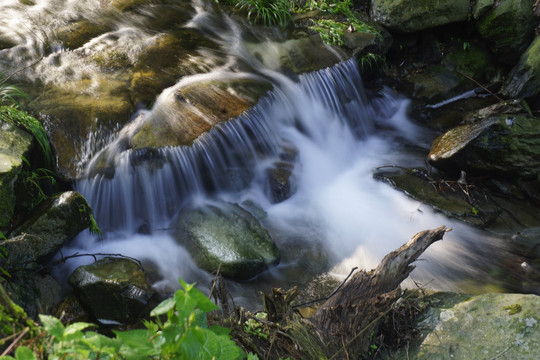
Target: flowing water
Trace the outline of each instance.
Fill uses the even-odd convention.
[[[339,278],[344,277],[353,266],[370,269],[387,253],[395,249],[419,231],[445,225],[454,229],[427,251],[411,278],[437,289],[472,291],[468,283],[484,284],[489,281],[489,253],[498,252],[499,241],[484,233],[449,219],[373,178],[376,167],[392,165],[406,166],[423,165],[424,155],[435,135],[411,122],[406,115],[408,100],[386,88],[366,93],[356,64],[350,60],[330,68],[289,78],[276,70],[277,59],[271,41],[258,46],[243,39],[241,27],[223,14],[219,18],[203,3],[193,3],[193,17],[184,25],[199,30],[217,40],[227,59],[207,73],[183,77],[174,86],[163,91],[151,109],[140,109],[126,126],[116,132],[92,136],[88,139],[82,163],[88,175],[74,185],[89,200],[104,235],[103,241],[85,232],[61,251],[64,256],[73,253],[119,253],[140,259],[153,274],[155,288],[165,294],[178,286],[178,276],[189,282],[198,281],[204,287],[213,277],[196,267],[185,250],[169,236],[170,221],[187,201],[211,202],[219,199],[237,203],[258,214],[283,254],[280,264],[250,281],[229,284],[238,301],[251,302],[258,290],[276,286],[304,285],[317,275],[327,271]],[[201,136],[190,146],[160,148],[152,152],[127,149],[122,146],[145,123],[170,112],[170,104],[178,90],[190,84],[210,79],[231,78],[262,78],[272,82],[274,89],[249,110],[237,118],[219,125]],[[13,15],[0,20],[1,29],[13,29],[12,37],[26,39],[18,52],[33,53],[22,65],[32,63],[38,56],[46,58],[38,66],[25,69],[22,76],[60,84],[70,78],[87,76],[97,70],[86,66],[82,52],[106,46],[129,46],[134,54],[157,35],[138,27],[142,21],[123,18],[114,30],[91,41],[78,53],[57,47],[47,53]],[[32,7],[29,16],[48,24],[55,22],[68,23],[88,2],[44,1]],[[272,203],[268,180],[268,169],[284,159],[294,164],[291,179],[297,189],[290,198],[278,203]],[[114,176],[93,171],[94,161],[103,150],[114,164]],[[66,278],[75,267],[93,260],[77,258],[56,269],[58,278]],[[18,0],[4,2],[3,14],[20,11]],[[1,57],[4,62],[18,55],[12,50]],[[98,8],[90,16],[99,16]],[[49,16],[56,5],[55,16]]]

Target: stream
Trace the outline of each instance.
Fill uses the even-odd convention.
[[[202,289],[209,285],[213,276],[197,268],[188,254],[170,235],[171,220],[187,202],[213,203],[221,200],[239,204],[259,217],[280,249],[281,263],[247,282],[227,282],[236,302],[244,305],[253,303],[259,292],[274,286],[286,288],[295,285],[305,286],[317,276],[326,272],[342,280],[354,266],[370,270],[389,252],[399,247],[418,231],[445,225],[453,230],[440,242],[433,244],[422,257],[405,286],[421,284],[433,289],[479,293],[499,288],[501,279],[493,268],[494,255],[503,252],[504,240],[448,218],[372,177],[376,168],[388,166],[424,166],[425,157],[436,134],[417,125],[407,117],[408,99],[386,87],[366,91],[354,60],[346,60],[333,67],[300,75],[280,72],[279,53],[270,42],[245,36],[244,26],[223,14],[215,13],[210,4],[194,1],[192,15],[182,26],[199,31],[219,44],[220,59],[209,59],[207,64],[198,64],[209,71],[182,77],[172,86],[162,91],[151,108],[138,108],[127,124],[91,133],[79,151],[79,163],[85,174],[73,186],[87,199],[103,232],[103,240],[84,231],[60,252],[65,256],[76,253],[120,253],[140,260],[151,275],[154,289],[166,296],[179,287],[177,278],[199,283]],[[42,1],[26,9],[16,0],[9,0],[0,5],[0,29],[23,44],[19,49],[0,50],[0,70],[17,63],[20,80],[60,86],[73,80],[105,75],[84,61],[97,48],[129,48],[128,55],[134,57],[158,35],[144,27],[144,16],[156,16],[151,12],[118,18],[114,29],[93,39],[77,50],[67,50],[52,41],[45,48],[44,39],[82,13],[91,18],[100,17],[100,10],[92,8],[93,1]],[[258,79],[271,82],[273,89],[242,115],[215,126],[195,140],[191,146],[162,147],[151,151],[125,148],[136,132],[147,123],[179,120],[173,105],[178,91],[190,85],[218,79]],[[268,171],[284,160],[293,166],[290,181],[294,189],[289,197],[280,202],[273,201],[268,178]],[[72,259],[54,270],[56,278],[64,281],[76,267],[93,261],[92,257]],[[96,169],[104,155],[114,167],[114,175]],[[23,27],[16,20],[28,16],[35,21]],[[34,31],[46,23],[48,32]],[[109,75],[122,81],[122,73]],[[25,68],[42,57],[37,66]]]

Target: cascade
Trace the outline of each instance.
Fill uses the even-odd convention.
[[[367,95],[355,60],[345,61],[333,67],[296,76],[286,76],[277,70],[274,50],[270,42],[256,50],[243,38],[241,27],[225,15],[217,15],[203,2],[193,1],[194,14],[184,27],[197,29],[215,40],[226,55],[223,61],[201,65],[212,69],[207,73],[183,77],[159,95],[151,109],[140,109],[122,129],[99,129],[89,137],[81,150],[79,167],[85,167],[85,174],[75,185],[91,205],[104,235],[103,241],[85,232],[61,250],[64,256],[76,253],[119,253],[139,259],[155,273],[155,288],[166,293],[176,287],[178,276],[190,283],[211,277],[196,267],[185,250],[168,234],[171,220],[187,201],[211,201],[218,199],[240,204],[249,210],[264,214],[262,221],[282,253],[281,263],[251,281],[231,285],[234,296],[248,300],[260,289],[274,285],[286,287],[308,281],[321,272],[330,270],[337,276],[345,276],[353,266],[372,268],[385,255],[418,231],[443,225],[455,228],[441,243],[434,244],[413,274],[415,279],[430,283],[431,288],[456,290],[463,278],[484,276],[480,265],[491,260],[482,258],[477,249],[496,246],[497,242],[475,230],[451,220],[373,178],[374,168],[390,165],[412,166],[423,165],[423,160],[407,149],[428,147],[426,131],[407,120],[408,101],[386,87]],[[17,0],[8,0],[0,9],[6,14],[16,13],[0,20],[0,30],[19,29],[10,38],[30,39],[25,45],[5,52],[0,58],[0,67],[17,60],[25,70],[19,74],[46,84],[61,85],[88,78],[97,83],[99,68],[84,61],[89,55],[120,48],[135,59],[145,46],[158,36],[144,29],[143,17],[122,18],[114,29],[98,36],[74,52],[29,35],[41,28],[60,29],[82,12],[97,20],[101,15],[99,8],[93,9],[94,1],[42,1],[27,14],[36,21],[26,28],[16,21],[21,8]],[[150,149],[131,149],[126,145],[143,125],[157,121],[176,121],[177,114],[171,114],[177,91],[196,82],[227,78],[242,79],[263,79],[272,83],[273,89],[240,116],[217,125],[196,139],[191,145]],[[294,166],[290,177],[296,188],[289,198],[275,204],[269,195],[268,171],[286,152]],[[76,258],[56,268],[57,278],[67,277],[77,266],[91,262],[91,258]],[[45,59],[36,66],[28,66],[41,56]],[[104,158],[109,166],[105,169],[99,167]]]

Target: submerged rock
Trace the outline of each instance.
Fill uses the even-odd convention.
[[[106,324],[115,323],[132,323],[137,320],[145,308],[152,295],[153,291],[147,281],[145,272],[138,263],[128,259],[107,257],[88,265],[78,267],[69,278],[69,283],[74,289],[77,295],[92,315],[99,321]]]
[[[438,168],[449,170],[456,169],[478,174],[491,174],[495,173],[510,176],[517,176],[527,178],[536,178],[540,170],[540,120],[534,117],[517,113],[511,109],[513,105],[498,104],[481,110],[469,117],[464,124],[452,129],[435,139],[428,157],[429,162]]]
[[[221,202],[214,205],[194,206],[186,207],[181,210],[173,224],[175,239],[189,251],[197,265],[208,272],[216,272],[218,269],[223,276],[241,279],[248,279],[253,277],[269,267],[278,263],[280,258],[278,249],[268,233],[254,216],[236,204]]]
[[[416,326],[421,332],[420,339],[398,353],[393,355],[392,359],[452,359],[456,360],[505,358],[512,359],[535,359],[540,357],[540,317],[538,313],[540,306],[540,297],[535,295],[513,294],[487,294],[471,297],[465,295],[448,293],[437,293],[425,299],[430,305],[421,315],[416,322]]]
[[[494,2],[492,7],[485,3],[477,12],[477,13],[479,17],[475,24],[478,32],[488,43],[492,51],[496,54],[499,61],[508,64],[514,64],[525,49],[529,46],[534,34],[535,17],[532,11],[534,0],[503,0]],[[479,16],[484,11],[486,12],[483,16]]]
[[[526,51],[522,55],[517,65],[512,69],[501,93],[505,96],[513,98],[526,98],[536,96],[540,91],[540,36],[537,36],[536,38]]]
[[[468,19],[470,2],[467,0],[425,0],[420,2],[413,0],[373,0],[371,6],[371,15],[373,20],[390,29],[397,32],[414,32],[442,25],[458,22],[462,22]]]
[[[17,182],[22,182],[20,175],[23,168],[22,157],[28,155],[33,145],[33,137],[28,133],[0,119],[0,230],[4,229],[10,226],[12,216],[14,215],[16,204],[16,195],[15,188]]]

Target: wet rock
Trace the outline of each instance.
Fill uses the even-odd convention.
[[[268,68],[277,70],[293,72],[297,74],[319,70],[336,64],[349,57],[342,50],[337,47],[324,44],[319,35],[312,35],[300,34],[295,38],[282,41],[275,41],[246,44],[247,49],[253,54]],[[267,51],[272,48],[271,52]]]
[[[458,95],[473,87],[470,83],[457,73],[441,65],[432,65],[420,71],[412,74],[411,74],[404,79],[406,82],[411,84],[413,88],[412,93],[412,98],[426,102],[430,104],[434,104]]]
[[[269,184],[270,198],[273,203],[278,203],[287,199],[296,192],[296,184],[292,175],[294,168],[294,164],[289,162],[281,161],[274,164],[274,166],[267,171]]]
[[[201,206],[189,206],[181,210],[171,227],[175,229],[174,234],[175,239],[189,251],[197,265],[208,272],[215,272],[219,269],[223,276],[241,279],[249,279],[279,262],[279,251],[268,233],[254,216],[236,204],[222,202]]]
[[[93,316],[99,321],[106,324],[115,323],[130,324],[137,320],[145,308],[153,293],[151,288],[147,281],[145,273],[138,263],[128,259],[107,257],[92,264],[78,267],[69,278],[69,283],[81,301]]]
[[[88,322],[88,314],[84,308],[80,303],[76,296],[73,292],[70,292],[63,300],[59,305],[56,311],[55,316],[60,319],[61,319],[64,324],[71,324],[75,322]]]
[[[525,228],[540,226],[540,184],[535,180],[527,180],[484,178],[475,178],[464,173],[458,178],[446,178],[422,168],[381,168],[374,173],[374,178],[387,183],[396,189],[402,191],[412,198],[427,205],[449,217],[457,219],[478,227],[504,232],[521,231]]]
[[[438,168],[447,170],[459,169],[478,174],[502,174],[508,176],[517,176],[525,178],[536,178],[540,170],[540,123],[539,119],[512,111],[508,108],[505,112],[499,104],[479,111],[471,116],[464,124],[452,129],[435,139],[428,157],[429,162]],[[503,104],[502,106],[512,106]]]
[[[7,240],[5,246],[11,250],[15,254],[19,254],[22,260],[29,261],[38,261],[43,258],[56,253],[60,247],[73,238],[83,230],[89,227],[92,212],[87,202],[78,192],[70,191],[54,196],[46,200],[33,211],[31,217],[12,233],[15,238]]]
[[[82,46],[92,39],[111,30],[112,28],[104,22],[96,22],[85,19],[73,23],[64,28],[59,29],[57,35],[59,40],[63,42],[64,46],[68,49],[76,49]]]
[[[425,0],[420,2],[412,0],[373,0],[371,7],[371,15],[373,20],[390,29],[397,32],[414,32],[439,26],[452,23],[466,21],[468,17],[470,3],[466,0],[459,0],[455,1],[449,0],[442,1],[432,0]]]
[[[157,38],[155,42],[143,50],[135,63],[131,82],[132,100],[134,104],[142,103],[148,106],[153,103],[158,95],[165,89],[175,84],[181,77],[198,73],[205,73],[209,71],[212,65],[219,65],[219,63],[213,64],[208,64],[208,57],[203,57],[199,52],[202,48],[207,52],[213,51],[218,47],[215,43],[194,29],[183,29],[172,33],[165,34]],[[219,59],[224,57],[216,54],[215,59]]]
[[[502,92],[503,95],[511,98],[526,98],[536,96],[540,91],[540,36],[537,36],[533,42],[521,57],[517,65],[512,69],[504,86]]]
[[[425,300],[431,304],[422,314],[416,322],[416,326],[421,332],[421,338],[414,343],[393,356],[394,359],[483,359],[491,359],[501,357],[504,353],[507,358],[518,359],[532,359],[540,357],[540,331],[538,309],[540,305],[540,297],[535,295],[513,294],[485,294],[472,297],[456,294],[437,293],[430,296]]]
[[[472,14],[474,19],[477,20],[484,15],[494,6],[495,2],[495,0],[479,0],[473,5],[473,9]]]
[[[44,120],[44,125],[48,133],[50,141],[57,155],[57,173],[65,180],[73,180],[81,176],[85,160],[88,155],[82,150],[88,147],[87,143],[95,132],[107,133],[128,122],[133,108],[130,99],[126,83],[120,80],[104,79],[95,81],[89,79],[65,83],[62,87],[56,86],[49,86],[38,99],[31,103],[32,109],[40,113]]]
[[[504,0],[500,1],[496,1],[488,11],[476,21],[476,28],[478,32],[488,43],[492,51],[496,54],[499,61],[503,63],[513,65],[528,46],[533,38],[534,32],[535,17],[532,11],[534,0]],[[488,7],[487,3],[483,8],[484,9]]]
[[[12,216],[14,215],[16,204],[16,197],[15,188],[17,182],[22,182],[20,175],[23,168],[22,157],[27,156],[33,145],[33,137],[28,133],[12,125],[5,122],[0,117],[0,230],[8,228],[10,225]]]
[[[29,316],[36,319],[39,314],[51,314],[62,300],[61,293],[61,288],[54,278],[49,275],[42,275],[32,272],[18,272],[15,276],[15,273],[5,287],[8,293],[14,302],[22,307]]]
[[[152,115],[134,135],[131,144],[134,149],[150,147],[156,147],[186,145],[190,145],[195,139],[218,123],[226,121],[241,114],[250,107],[272,87],[269,83],[258,80],[247,80],[217,81],[211,81],[189,85],[169,97],[166,101],[170,102],[171,107],[164,112],[154,111]]]

